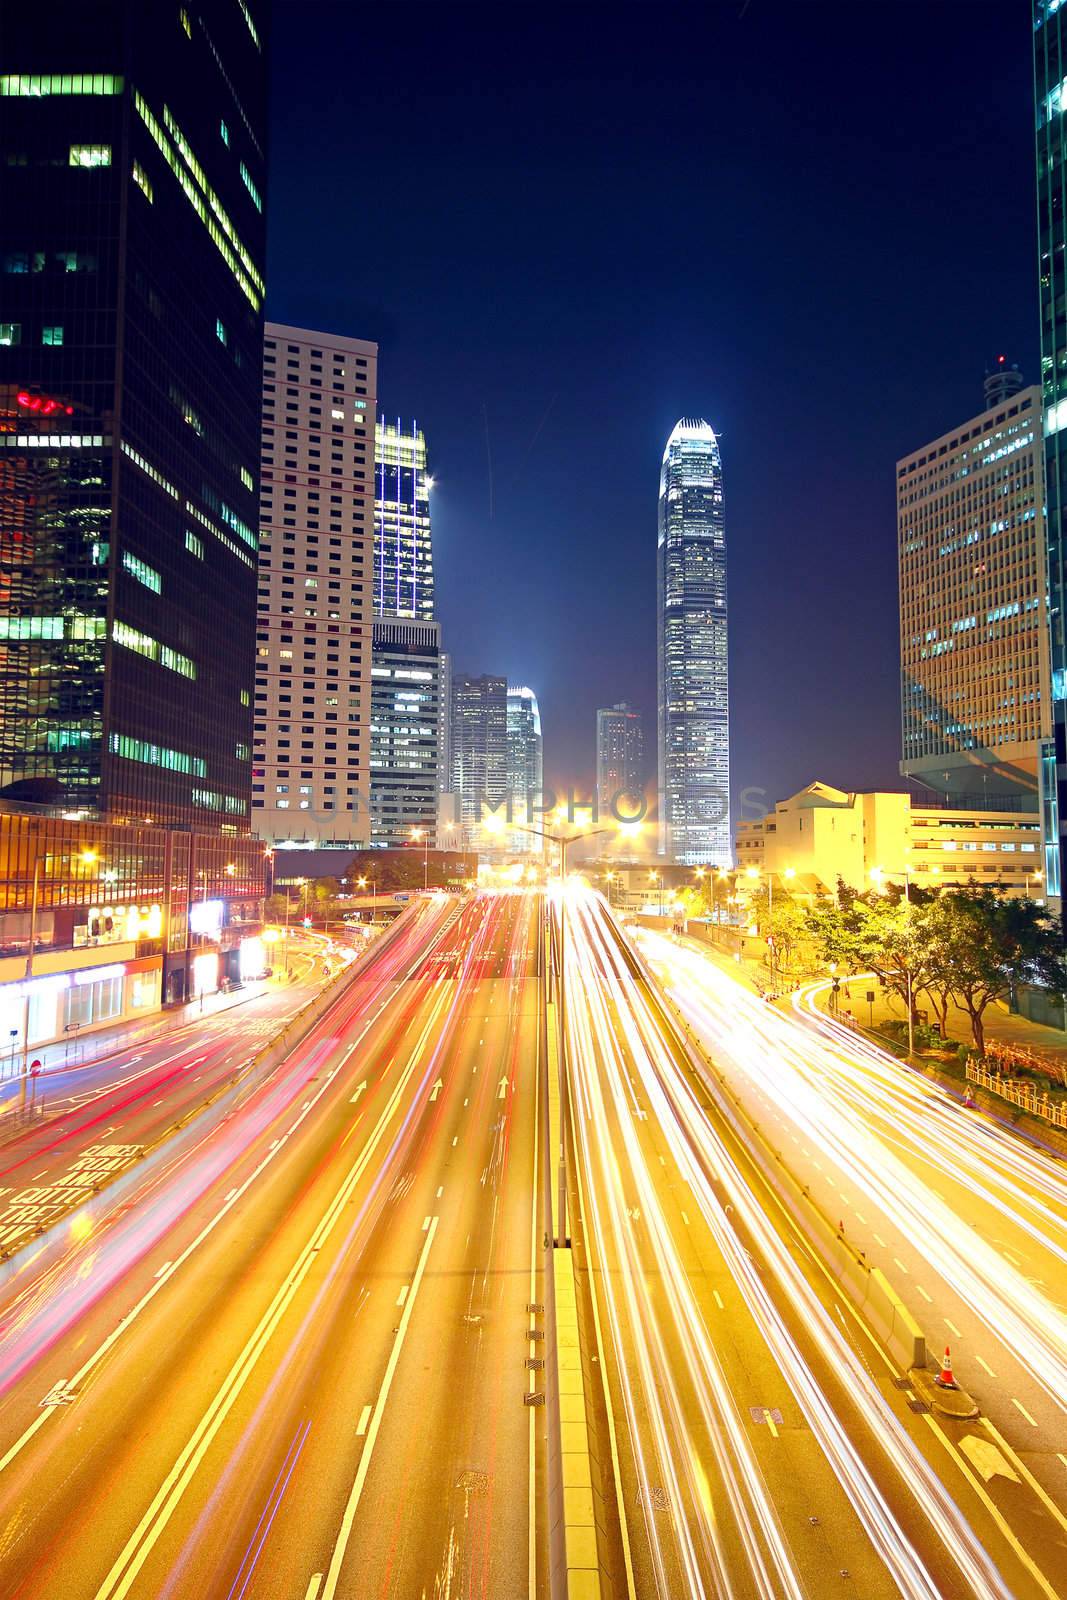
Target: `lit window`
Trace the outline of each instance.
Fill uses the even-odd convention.
[[[248,490],[253,490],[254,486],[254,481],[251,474],[244,466],[239,468],[239,472],[242,483]]]
[[[179,9],[179,21],[182,28],[188,38],[192,38],[191,25],[189,15],[186,9],[183,7]]]
[[[216,319],[216,336],[225,347],[228,343],[228,333],[221,319]]]
[[[107,145],[71,145],[69,153],[69,165],[73,167],[93,168],[98,167],[109,167],[111,163],[111,147]]]
[[[11,322],[0,322],[0,346],[12,346],[21,343],[21,324]]]
[[[235,745],[235,757],[239,760],[246,760],[250,759],[250,748],[246,743],[238,741]]]
[[[250,703],[250,697],[248,689],[242,689],[239,696],[241,705],[247,707]]]
[[[152,185],[143,167],[138,161],[134,160],[132,170],[132,176],[134,181],[150,203],[154,200]]]
[[[145,562],[128,551],[124,551],[122,558],[123,568],[132,576],[155,593],[161,593],[162,582],[160,574]]]
[[[285,809],[289,807],[289,801],[286,799],[281,799],[277,801],[277,809]]]
[[[230,140],[229,131],[227,125],[224,120],[220,120],[220,135],[225,145],[229,148]]]
[[[14,75],[0,76],[0,97],[24,97],[37,98],[55,95],[116,95],[122,93],[124,81],[121,76],[106,74],[54,74],[26,76]]]
[[[257,188],[252,179],[245,164],[241,162],[239,168],[241,177],[258,211],[262,211],[262,201]]]
[[[203,544],[197,535],[187,530],[185,536],[185,549],[201,560],[204,558],[204,549]]]
[[[42,330],[42,344],[48,346],[62,346],[63,342],[63,335],[64,331],[62,326],[55,325],[51,326],[45,326]]]

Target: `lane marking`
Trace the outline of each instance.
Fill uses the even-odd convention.
[[[431,1222],[431,1218],[428,1214],[424,1219],[422,1226],[422,1231],[426,1231],[430,1228]]]
[[[455,1148],[458,1143],[458,1136],[454,1136],[452,1142],[452,1147]]]
[[[323,1577],[323,1573],[314,1573],[309,1581],[308,1587],[305,1596],[305,1600],[317,1600]]]
[[[411,1291],[404,1309],[376,1404],[374,1408],[367,1439],[342,1519],[322,1594],[322,1600],[334,1600],[357,1509],[366,1479],[389,1393],[437,1227],[439,1219],[435,1216],[430,1221],[429,1230],[412,1279]]]
[[[950,1330],[954,1337],[958,1339],[963,1337],[961,1331],[949,1318],[945,1317],[943,1320]]]
[[[976,1354],[976,1359],[990,1377],[996,1378],[995,1373],[982,1356]]]
[[[396,1300],[396,1305],[402,1307],[404,1304],[407,1298],[410,1286],[404,1285],[400,1290]]]
[[[896,1266],[907,1275],[908,1270],[904,1263],[899,1260],[899,1258],[895,1257],[893,1259]]]
[[[1023,1404],[1016,1398],[1012,1396],[1012,1402],[1026,1419],[1036,1429],[1039,1425]]]
[[[356,1436],[361,1437],[365,1435],[372,1411],[371,1404],[366,1404],[362,1409],[356,1429]],[[319,1575],[320,1580],[321,1582],[321,1575]]]
[[[873,1236],[880,1246],[887,1248],[886,1242],[878,1232],[874,1232]]]
[[[173,1265],[172,1261],[166,1261],[153,1276],[157,1279],[161,1278],[168,1270]]]
[[[718,1307],[721,1311],[725,1309],[723,1300],[718,1290],[713,1290],[713,1296]]]
[[[932,1297],[928,1293],[922,1286],[917,1284],[916,1289],[924,1298],[929,1304],[933,1303]]]
[[[440,1199],[443,1194],[443,1185],[438,1187],[436,1194],[436,1198]]]

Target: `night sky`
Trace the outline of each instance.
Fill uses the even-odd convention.
[[[1023,0],[979,0],[599,5],[329,4],[275,0],[268,316],[378,341],[380,408],[425,427],[436,484],[432,506],[440,619],[459,670],[499,672],[536,689],[544,723],[546,780],[591,782],[596,708],[626,697],[642,707],[654,777],[656,515],[659,465],[666,436],[679,415],[705,415],[720,435],[727,495],[733,788],[762,787],[773,802],[816,776],[846,788],[900,787],[894,460],[980,410],[984,366],[1003,351],[1035,381],[1038,349],[1030,12]]]

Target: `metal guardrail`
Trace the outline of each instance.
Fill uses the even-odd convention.
[[[1067,1129],[1067,1102],[1054,1101],[1047,1090],[1039,1090],[1035,1087],[987,1070],[980,1065],[968,1061],[966,1065],[966,1078],[1028,1112],[1043,1118],[1058,1127]]]

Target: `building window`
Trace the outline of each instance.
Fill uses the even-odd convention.
[[[69,165],[73,167],[93,168],[98,167],[109,167],[111,163],[111,147],[107,145],[71,145],[69,152]]]
[[[230,140],[229,131],[226,122],[220,119],[220,135],[224,144],[229,148]]]
[[[120,76],[104,74],[53,74],[28,76],[12,75],[0,76],[0,97],[24,97],[37,98],[55,95],[115,95],[123,93],[124,79]]]
[[[142,165],[134,159],[132,170],[133,180],[138,186],[149,202],[153,202],[154,198],[152,185]]]
[[[245,164],[241,162],[239,167],[240,175],[257,209],[262,213],[262,201],[257,188]]]
[[[216,318],[216,336],[225,347],[228,343],[228,333],[221,319]]]
[[[42,328],[42,344],[48,346],[62,346],[64,331],[61,325],[52,325]]]
[[[122,558],[123,568],[132,576],[155,593],[160,595],[162,582],[160,573],[128,551],[124,551]]]
[[[185,536],[185,549],[201,560],[204,558],[204,549],[203,544],[197,535],[187,530]]]
[[[9,346],[18,345],[21,341],[21,324],[10,322],[0,322],[0,346]]]

